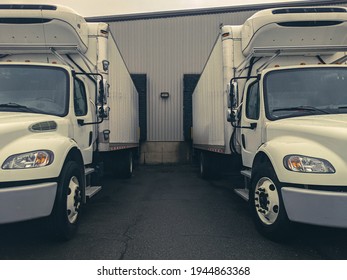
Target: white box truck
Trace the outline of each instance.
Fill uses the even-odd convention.
[[[216,173],[217,154],[228,155],[235,158],[240,157],[242,161],[242,173],[245,177],[245,184],[235,191],[249,202],[252,217],[259,231],[270,238],[284,238],[293,222],[334,227],[347,228],[347,151],[346,147],[347,135],[347,58],[347,10],[343,7],[295,7],[264,10],[256,13],[240,26],[223,26],[193,94],[193,144],[195,149],[200,152],[200,173],[205,178]]]
[[[95,184],[102,173],[103,158],[112,158],[112,164],[125,177],[130,177],[132,172],[132,154],[138,146],[138,95],[121,55],[111,34],[108,25],[104,23],[87,23],[83,17],[66,7],[49,5],[0,5],[0,178],[0,224],[22,221],[47,216],[53,233],[64,239],[70,239],[76,231],[81,206],[102,187]]]

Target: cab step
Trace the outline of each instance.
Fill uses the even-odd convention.
[[[234,192],[238,195],[243,199],[246,201],[250,200],[249,199],[249,190],[244,188],[242,189],[234,189]]]
[[[95,169],[90,167],[86,167],[88,168],[85,168],[85,176],[89,175],[95,172]]]
[[[241,175],[244,176],[244,188],[233,189],[235,190],[233,191],[243,199],[246,201],[250,200],[249,199],[249,192],[250,182],[252,174],[252,169],[243,169],[245,170],[241,170]]]
[[[241,170],[241,175],[242,175],[246,178],[251,179],[252,171],[251,169],[244,169],[246,170]]]
[[[88,186],[85,191],[86,198],[89,199],[91,198],[99,192],[102,188],[101,186]]]
[[[85,175],[87,188],[86,186],[85,191],[85,196],[83,201],[85,203],[99,192],[102,188],[102,186],[94,186],[92,182],[92,177],[91,179],[92,174],[96,171],[95,168],[90,167],[86,167],[85,170]]]

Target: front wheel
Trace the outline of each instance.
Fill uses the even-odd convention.
[[[288,237],[290,230],[291,224],[287,216],[281,194],[281,184],[278,180],[273,167],[268,163],[263,165],[254,171],[255,175],[252,179],[252,185],[249,202],[252,217],[259,232],[268,238],[273,240],[280,241]]]
[[[50,227],[54,236],[61,240],[69,240],[76,234],[79,218],[79,214],[81,206],[81,193],[83,181],[81,169],[77,163],[69,160],[64,166],[59,179],[57,193],[54,207],[50,219]]]

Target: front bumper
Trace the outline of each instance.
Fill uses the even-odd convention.
[[[22,221],[42,217],[48,216],[52,211],[55,199],[57,188],[57,182],[49,182],[47,183],[42,183],[23,186],[15,187],[0,188],[0,224]]]
[[[289,220],[296,222],[298,222],[316,225],[334,227],[347,228],[347,193],[343,192],[318,190],[307,189],[303,189],[292,187],[283,187],[281,190],[284,204]]]

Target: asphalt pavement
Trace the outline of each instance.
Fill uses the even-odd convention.
[[[124,180],[105,177],[103,190],[85,206],[78,233],[73,240],[66,242],[56,242],[46,234],[41,220],[5,225],[0,226],[0,259],[24,260],[28,259],[49,260],[67,260],[71,259],[88,260],[120,260],[124,259],[135,260],[209,259],[256,260],[347,259],[347,230],[298,225],[295,229],[292,239],[285,243],[276,243],[266,239],[256,231],[249,214],[247,204],[233,192],[233,188],[242,183],[242,177],[227,173],[222,179],[206,181],[199,177],[197,167],[190,165],[149,166],[143,165],[136,168],[132,179]]]

